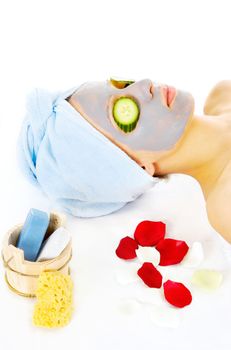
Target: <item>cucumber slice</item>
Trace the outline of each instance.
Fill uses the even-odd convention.
[[[133,80],[128,80],[116,78],[114,77],[113,79],[111,76],[110,80],[111,84],[115,87],[119,89],[122,89],[134,83],[136,82]]]
[[[134,130],[138,121],[140,112],[137,104],[133,99],[126,97],[120,97],[115,103],[113,107],[113,116],[116,123],[119,127],[121,129],[126,133],[130,132]]]

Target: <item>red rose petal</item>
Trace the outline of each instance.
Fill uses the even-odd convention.
[[[152,288],[160,288],[162,284],[162,276],[160,272],[156,269],[152,263],[146,262],[142,264],[142,267],[136,272],[146,285]]]
[[[116,250],[116,254],[119,258],[126,259],[132,259],[136,257],[136,251],[134,250],[138,249],[138,245],[136,241],[132,238],[128,236],[127,236],[122,239],[121,239],[119,244]]]
[[[169,280],[167,280],[163,285],[165,298],[170,304],[177,307],[182,308],[190,304],[192,300],[192,296],[189,290],[182,283],[176,282]]]
[[[155,246],[160,240],[164,238],[166,225],[162,222],[161,221],[157,222],[151,221],[145,220],[147,221],[143,221],[138,224],[135,230],[134,237],[138,244],[142,246]]]
[[[189,249],[188,245],[184,241],[167,238],[166,239],[162,239],[156,246],[155,248],[160,252],[160,261],[159,265],[164,266],[180,263],[183,259]]]

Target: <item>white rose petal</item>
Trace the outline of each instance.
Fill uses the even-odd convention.
[[[189,249],[181,264],[184,267],[194,268],[199,266],[202,262],[204,259],[204,253],[202,245],[200,242],[194,242],[190,248]]]
[[[160,261],[160,254],[158,250],[153,247],[145,247],[139,246],[138,250],[137,248],[136,251],[137,257],[141,263],[147,262],[151,262],[154,266],[158,266],[158,265]]]

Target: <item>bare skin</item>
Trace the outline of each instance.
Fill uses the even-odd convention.
[[[231,217],[230,213],[231,201],[231,99],[231,81],[222,81],[214,87],[206,99],[203,116],[193,116],[190,120],[183,135],[171,151],[158,152],[142,151],[133,151],[123,144],[114,139],[97,125],[92,124],[95,127],[125,152],[151,175],[160,176],[176,173],[186,174],[196,179],[200,185],[206,202],[206,207],[209,221],[213,228],[226,240],[231,244]],[[78,107],[70,98],[69,102],[89,121],[88,117]]]

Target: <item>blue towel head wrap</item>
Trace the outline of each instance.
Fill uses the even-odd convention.
[[[63,93],[53,94],[41,89],[36,89],[32,91],[27,100],[27,112],[19,138],[19,154],[20,164],[23,171],[31,181],[39,185],[45,194],[57,203],[60,208],[75,216],[82,217],[96,217],[111,213],[121,208],[127,203],[133,201],[146,191],[154,186],[159,179],[150,175],[124,152],[95,128],[78,113],[66,99],[70,95],[78,89],[76,87]]]

